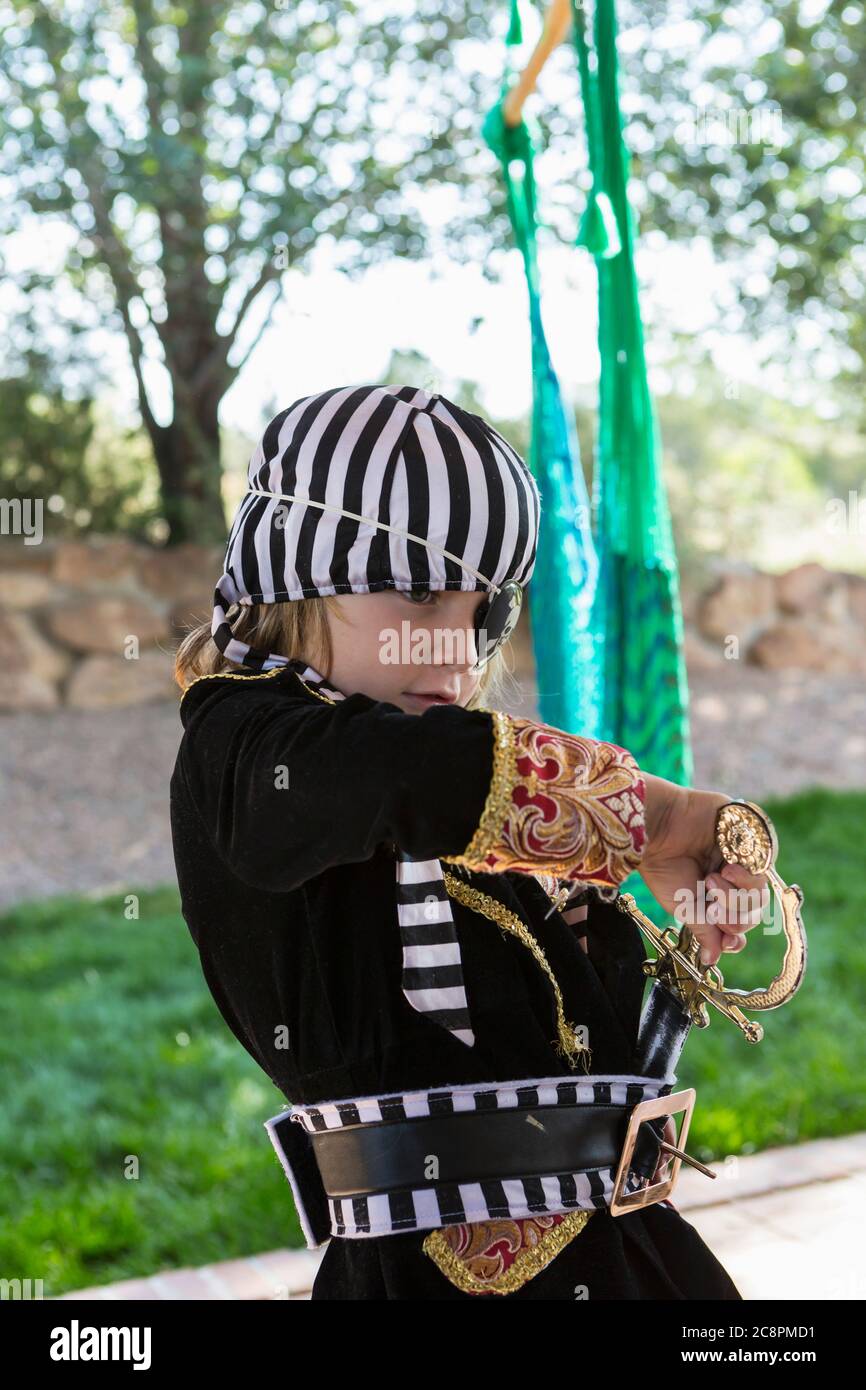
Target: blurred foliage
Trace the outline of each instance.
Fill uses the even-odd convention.
[[[0,5],[0,175],[7,194],[0,208],[0,232],[13,232],[27,212],[40,215],[46,227],[71,233],[55,283],[29,268],[7,276],[50,336],[60,277],[80,295],[82,322],[124,334],[137,385],[138,405],[156,458],[170,538],[224,539],[219,470],[218,406],[271,319],[288,266],[301,266],[319,243],[338,248],[341,266],[353,270],[396,256],[420,256],[429,246],[428,227],[417,198],[418,191],[458,183],[467,188],[494,163],[472,130],[491,83],[481,70],[457,72],[453,58],[459,39],[488,39],[489,5],[480,0],[442,6],[438,0],[417,0],[409,20],[404,6],[376,7],[321,0],[278,5],[222,0],[137,0],[105,6],[94,0],[57,0],[51,6],[8,0]],[[448,227],[467,258],[483,259],[490,247],[489,205],[498,195],[489,180],[482,197],[471,197]],[[160,378],[171,418],[163,424],[152,392]]]
[[[717,562],[741,562],[763,568],[784,568],[807,558],[864,570],[862,536],[847,549],[826,527],[827,501],[863,489],[862,440],[851,421],[831,424],[810,405],[798,405],[721,374],[708,356],[681,351],[666,373],[667,389],[655,392],[663,444],[664,474],[672,513],[680,572],[684,587],[700,590],[710,581]],[[495,418],[480,399],[477,385],[464,381],[444,381],[431,362],[419,352],[393,352],[383,380],[441,392],[465,408],[485,416],[526,459],[529,452],[529,415],[512,419]],[[595,387],[585,387],[574,412],[584,474],[591,492],[597,418]]]
[[[705,236],[725,262],[733,295],[722,309],[721,330],[766,334],[768,358],[788,364],[818,391],[832,385],[849,393],[849,404],[866,430],[862,383],[866,357],[866,163],[864,159],[862,96],[866,83],[866,9],[855,0],[738,0],[730,5],[706,0],[629,0],[621,6],[622,25],[634,25],[622,64],[630,117],[626,134],[643,212],[642,224],[679,243]]]
[[[0,491],[4,498],[37,498],[43,501],[43,529],[47,538],[85,533],[126,533],[155,543],[165,538],[156,473],[147,440],[139,427],[125,426],[112,416],[103,396],[96,401],[68,393],[51,360],[33,354],[22,374],[0,379]]]
[[[302,1242],[290,1190],[263,1128],[264,1119],[278,1112],[285,1099],[227,1029],[203,981],[198,955],[180,913],[176,887],[140,893],[138,918],[129,919],[124,896],[63,898],[17,907],[0,918],[0,1016],[3,1022],[0,1061],[6,1083],[0,1127],[0,1256],[4,1269],[43,1279],[46,1299],[68,1290],[179,1266],[193,1266]],[[130,1173],[130,1157],[138,1160],[138,1174]]]
[[[831,423],[808,405],[798,405],[740,381],[722,376],[708,357],[672,373],[672,389],[655,395],[663,444],[665,478],[673,519],[680,571],[684,585],[693,589],[705,586],[718,561],[727,565],[738,562],[767,570],[784,569],[810,558],[837,568],[866,568],[862,536],[847,541],[830,531],[827,510],[830,498],[848,499],[849,489],[859,493],[863,487],[862,440],[852,421]]]

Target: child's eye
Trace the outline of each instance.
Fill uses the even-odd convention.
[[[436,597],[435,591],[425,590],[412,590],[406,593],[406,597],[412,602],[419,604],[421,606],[428,606]]]

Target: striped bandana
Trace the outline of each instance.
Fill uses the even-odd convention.
[[[463,973],[460,946],[439,858],[418,861],[398,850],[396,870],[398,923],[403,952],[401,986],[406,999],[415,1010],[446,1029],[467,1046],[474,1047],[475,1037],[471,1026]],[[343,693],[326,683],[321,674],[302,660],[288,662],[306,685],[322,697],[331,701],[345,699]]]
[[[228,660],[264,672],[288,661],[283,655],[258,649],[234,637],[228,612],[231,606],[292,601],[307,597],[397,589],[494,591],[511,582],[525,588],[535,567],[541,496],[526,462],[488,422],[441,397],[410,386],[364,385],[330,390],[295,402],[270,421],[248,464],[247,491],[237,508],[214,596],[212,638]]]

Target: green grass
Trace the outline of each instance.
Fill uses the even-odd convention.
[[[61,898],[19,906],[0,919],[0,1057],[4,1095],[0,1127],[0,1265],[6,1278],[43,1278],[45,1296],[183,1265],[198,1265],[286,1245],[303,1246],[289,1186],[262,1123],[279,1110],[284,1098],[227,1029],[204,983],[196,949],[181,916],[175,888],[141,892],[139,920],[125,920],[123,896],[100,899]],[[138,1177],[128,1177],[130,1155],[138,1161]]]
[[[54,899],[20,906],[0,918],[0,1065],[4,1080],[0,1125],[0,1265],[6,1278],[43,1278],[45,1296],[183,1265],[196,1265],[287,1245],[303,1246],[290,1190],[262,1125],[283,1099],[225,1026],[207,990],[174,888],[141,892],[139,919],[126,920],[123,897]],[[694,1085],[699,1091],[688,1149],[700,1157],[716,1159],[810,1138],[844,1134],[866,1128],[866,1103],[859,1080],[866,1071],[866,1032],[861,1025],[866,988],[866,881],[862,873],[866,794],[811,791],[785,801],[765,802],[781,839],[780,872],[802,886],[810,952],[806,980],[791,1005],[761,1015],[766,1037],[755,1047],[713,1009],[709,1030],[692,1030],[678,1074],[678,1087]],[[757,928],[742,956],[722,961],[728,983],[741,989],[766,984],[781,963],[781,940]],[[139,1176],[124,1176],[130,1155],[138,1159]]]

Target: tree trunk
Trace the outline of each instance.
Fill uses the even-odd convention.
[[[222,499],[218,407],[221,392],[211,391],[195,401],[189,410],[176,405],[174,418],[168,426],[157,426],[151,437],[160,477],[164,512],[168,527],[167,543],[172,546],[188,540],[208,545],[227,541],[227,528]]]

